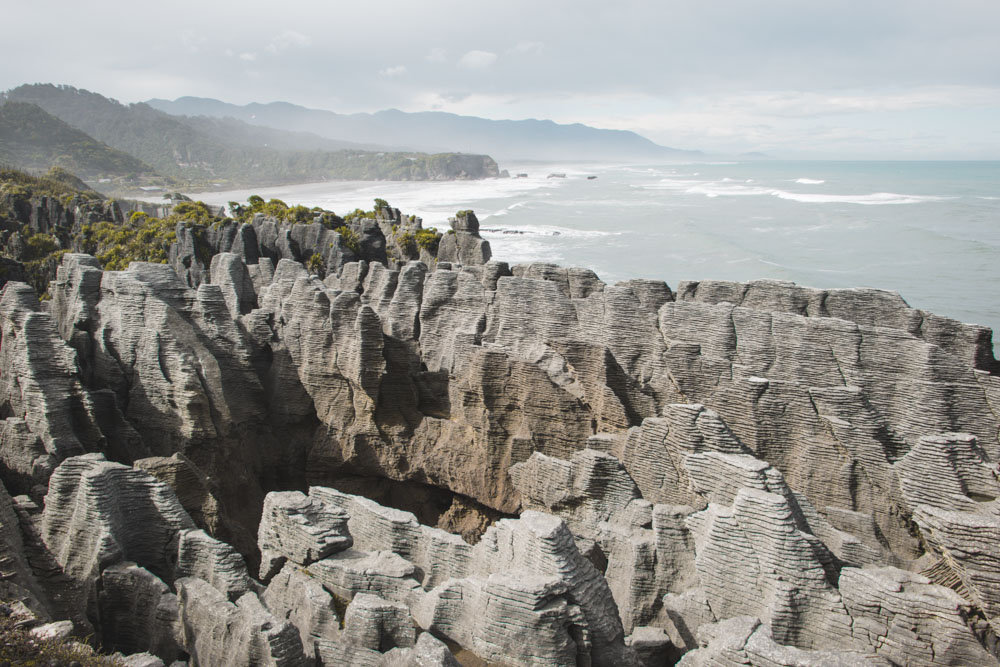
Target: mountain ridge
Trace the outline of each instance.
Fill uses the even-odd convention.
[[[47,169],[53,166],[59,166],[80,174],[85,178],[123,176],[154,175],[154,169],[143,161],[129,154],[111,147],[56,117],[34,104],[14,101],[9,101],[0,105],[0,162],[7,162],[31,169]]]
[[[186,96],[171,100],[155,98],[146,101],[147,105],[166,113],[188,116],[227,116],[256,125],[285,129],[295,128],[330,138],[352,137],[356,140],[416,150],[442,150],[486,153],[497,159],[615,159],[700,158],[704,153],[661,146],[632,131],[595,128],[581,123],[561,124],[548,119],[496,120],[437,111],[406,112],[396,109],[348,114],[306,107],[283,101],[237,105],[210,98]]]
[[[165,176],[192,183],[222,183],[257,186],[342,179],[373,180],[422,180],[471,179],[497,176],[499,171],[494,160],[486,155],[427,155],[365,150],[368,146],[251,125],[234,120],[172,116],[143,103],[127,105],[94,92],[50,84],[22,85],[2,94],[4,100],[34,104],[93,138],[143,161]]]

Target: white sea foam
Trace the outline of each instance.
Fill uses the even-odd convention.
[[[724,197],[771,196],[786,200],[813,204],[828,203],[867,205],[888,205],[911,204],[944,201],[957,198],[948,196],[902,194],[887,192],[881,192],[866,194],[846,195],[792,192],[775,188],[735,183],[724,179],[717,181],[704,181],[663,178],[658,183],[634,186],[640,189],[677,191],[693,195],[702,195],[709,198]]]
[[[622,235],[623,231],[584,230],[552,225],[492,225],[487,222],[483,222],[480,229],[481,235],[492,242],[494,238],[517,237],[523,238],[532,236],[539,237],[591,238]]]
[[[864,205],[890,205],[913,204],[944,201],[956,198],[949,197],[926,195],[914,195],[883,192],[861,195],[836,195],[793,193],[776,190],[772,194],[777,198],[805,203],[840,203]]]
[[[813,185],[824,184],[825,180],[820,179],[798,178],[794,182],[801,184]]]

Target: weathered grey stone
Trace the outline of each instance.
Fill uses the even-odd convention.
[[[414,648],[395,648],[387,652],[383,657],[381,663],[382,667],[459,667],[460,664],[445,644],[428,632],[420,633]]]
[[[391,602],[370,594],[360,593],[354,597],[346,611],[344,623],[344,643],[366,648],[384,653],[396,647],[409,648],[415,645],[415,629],[406,605],[396,602]]]
[[[713,624],[703,626],[699,633],[700,648],[686,654],[678,664],[684,667],[698,667],[705,665],[728,667],[746,666],[791,667],[859,667],[871,665],[886,665],[891,664],[873,656],[845,651],[812,651],[779,645],[772,638],[768,628],[755,618],[747,616],[738,616]]]
[[[321,665],[336,664],[339,655],[337,646],[341,644],[341,620],[336,612],[336,601],[307,568],[301,568],[287,562],[280,572],[273,577],[261,597],[261,601],[276,618],[290,621],[297,629],[307,658],[314,659]]]
[[[228,309],[234,320],[240,315],[248,313],[257,306],[256,292],[252,278],[242,257],[232,253],[220,253],[212,257],[210,273],[210,282],[220,286]]]
[[[177,596],[171,592],[165,583],[147,570],[129,562],[122,562],[105,568],[101,574],[101,588],[99,599],[102,637],[105,649],[127,654],[149,652],[169,662],[180,656],[182,651],[178,643],[181,639],[181,629]]]
[[[22,487],[45,482],[55,465],[66,457],[81,454],[88,448],[100,447],[104,438],[94,422],[89,396],[76,376],[76,353],[60,339],[54,317],[42,311],[33,289],[24,283],[8,282],[0,294],[0,373],[0,405],[5,416],[23,420],[5,426],[0,444],[0,460]]]
[[[2,483],[0,483],[0,600],[20,600],[37,617],[41,619],[50,618],[52,613],[45,594],[37,581],[26,554],[23,535],[13,500]]]
[[[227,596],[231,601],[235,601],[254,587],[243,558],[232,546],[211,537],[201,530],[182,530],[177,535],[177,555],[173,578],[196,577],[209,583]]]
[[[350,601],[359,593],[369,593],[390,601],[411,604],[417,603],[423,594],[416,568],[413,564],[391,551],[366,552],[351,548],[310,564],[309,571],[328,591],[341,600]]]
[[[953,591],[932,583],[925,577],[893,568],[881,568],[869,570],[845,568],[840,577],[839,586],[845,605],[853,620],[852,633],[860,650],[871,651],[895,664],[955,665],[959,664],[996,665],[999,660],[987,652],[973,632],[972,611],[969,604]]]
[[[258,534],[261,553],[261,579],[267,582],[288,559],[293,563],[304,566],[350,547],[354,542],[348,530],[348,514],[336,506],[326,503],[315,497],[310,497],[300,492],[290,491],[286,492],[272,492],[265,497],[263,513]]]
[[[224,664],[286,666],[291,667],[305,664],[305,657],[298,631],[291,623],[280,621],[268,612],[254,593],[247,593],[234,604],[208,583],[196,578],[183,578],[176,582],[183,632],[182,643],[193,664],[210,665]]]
[[[419,524],[413,514],[385,507],[366,498],[342,493],[332,489],[320,487],[311,487],[309,496],[328,506],[338,508],[351,518],[346,522],[356,548],[367,551],[389,550],[408,560],[418,568],[423,586],[428,589],[447,579],[465,577],[469,571],[472,547],[458,536]]]
[[[145,652],[126,656],[122,659],[122,663],[127,667],[164,667],[165,663],[158,657],[149,653]]]
[[[53,472],[42,518],[42,535],[48,548],[68,575],[85,584],[91,599],[96,599],[96,582],[103,568],[118,562],[132,561],[163,579],[170,580],[180,532],[195,527],[168,486],[142,471],[105,460],[99,453],[68,458]]]
[[[635,651],[641,664],[645,667],[651,667],[655,665],[674,664],[679,660],[680,652],[673,644],[664,630],[659,628],[644,626],[635,628],[632,633],[626,639],[626,645]]]
[[[481,265],[487,263],[491,257],[491,251],[489,243],[480,237],[478,220],[473,212],[467,211],[456,217],[448,219],[453,230],[441,238],[437,256],[439,261],[456,263],[468,265]]]
[[[850,631],[851,620],[832,581],[836,581],[830,556],[820,541],[797,525],[795,512],[784,495],[743,487],[728,507],[714,504],[688,519],[697,544],[695,564],[712,612],[721,619],[745,615],[760,618],[769,625],[777,642],[808,649],[831,649],[839,647]]]
[[[913,512],[913,517],[937,562],[925,571],[936,582],[953,588],[983,611],[997,633],[1000,628],[1000,554],[994,546],[1000,538],[1000,485],[995,464],[989,461],[975,437],[967,434],[944,434],[922,438],[912,450],[895,464],[903,496]]]

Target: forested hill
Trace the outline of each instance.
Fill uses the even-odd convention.
[[[408,112],[392,109],[371,113],[341,114],[324,110],[307,108],[285,102],[255,103],[241,106],[207,98],[184,97],[174,100],[152,99],[147,102],[153,107],[172,114],[236,118],[258,126],[308,131],[324,137],[385,144],[419,150],[459,150],[486,153],[498,159],[567,160],[644,160],[701,159],[705,157],[700,151],[688,151],[661,146],[634,132],[596,128],[578,123],[560,124],[546,119],[498,120],[433,111]]]
[[[3,94],[7,101],[31,103],[96,139],[145,162],[161,174],[192,184],[212,182],[227,185],[259,185],[339,179],[435,180],[484,178],[498,175],[498,167],[491,157],[478,155],[373,152],[344,147],[355,145],[299,133],[255,127],[233,119],[190,118],[171,116],[144,104],[125,105],[96,93],[65,86],[37,84],[18,87]]]
[[[133,179],[141,175],[152,175],[155,170],[141,160],[98,141],[82,131],[73,127],[33,104],[12,101],[0,106],[0,164],[18,165],[23,168],[44,171],[53,166],[63,167],[89,180],[123,177]]]

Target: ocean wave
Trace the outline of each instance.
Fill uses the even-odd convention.
[[[694,195],[702,195],[709,198],[729,197],[771,196],[786,200],[812,204],[831,203],[866,205],[889,205],[912,204],[953,200],[955,196],[919,195],[882,192],[866,194],[847,195],[792,192],[765,186],[748,185],[724,181],[702,181],[664,178],[657,183],[634,187],[652,190],[672,190]]]
[[[779,190],[775,190],[772,194],[777,198],[805,203],[842,203],[864,205],[890,205],[913,204],[943,201],[954,199],[957,197],[926,195],[914,195],[883,192],[861,195],[836,195],[797,193],[792,193]]]
[[[825,180],[820,179],[798,178],[793,182],[800,184],[813,185],[824,184]]]
[[[549,237],[560,236],[568,238],[592,238],[622,235],[622,231],[583,230],[551,225],[510,225],[504,226],[488,225],[480,228],[481,235],[487,236],[491,239],[513,236],[545,236]]]

